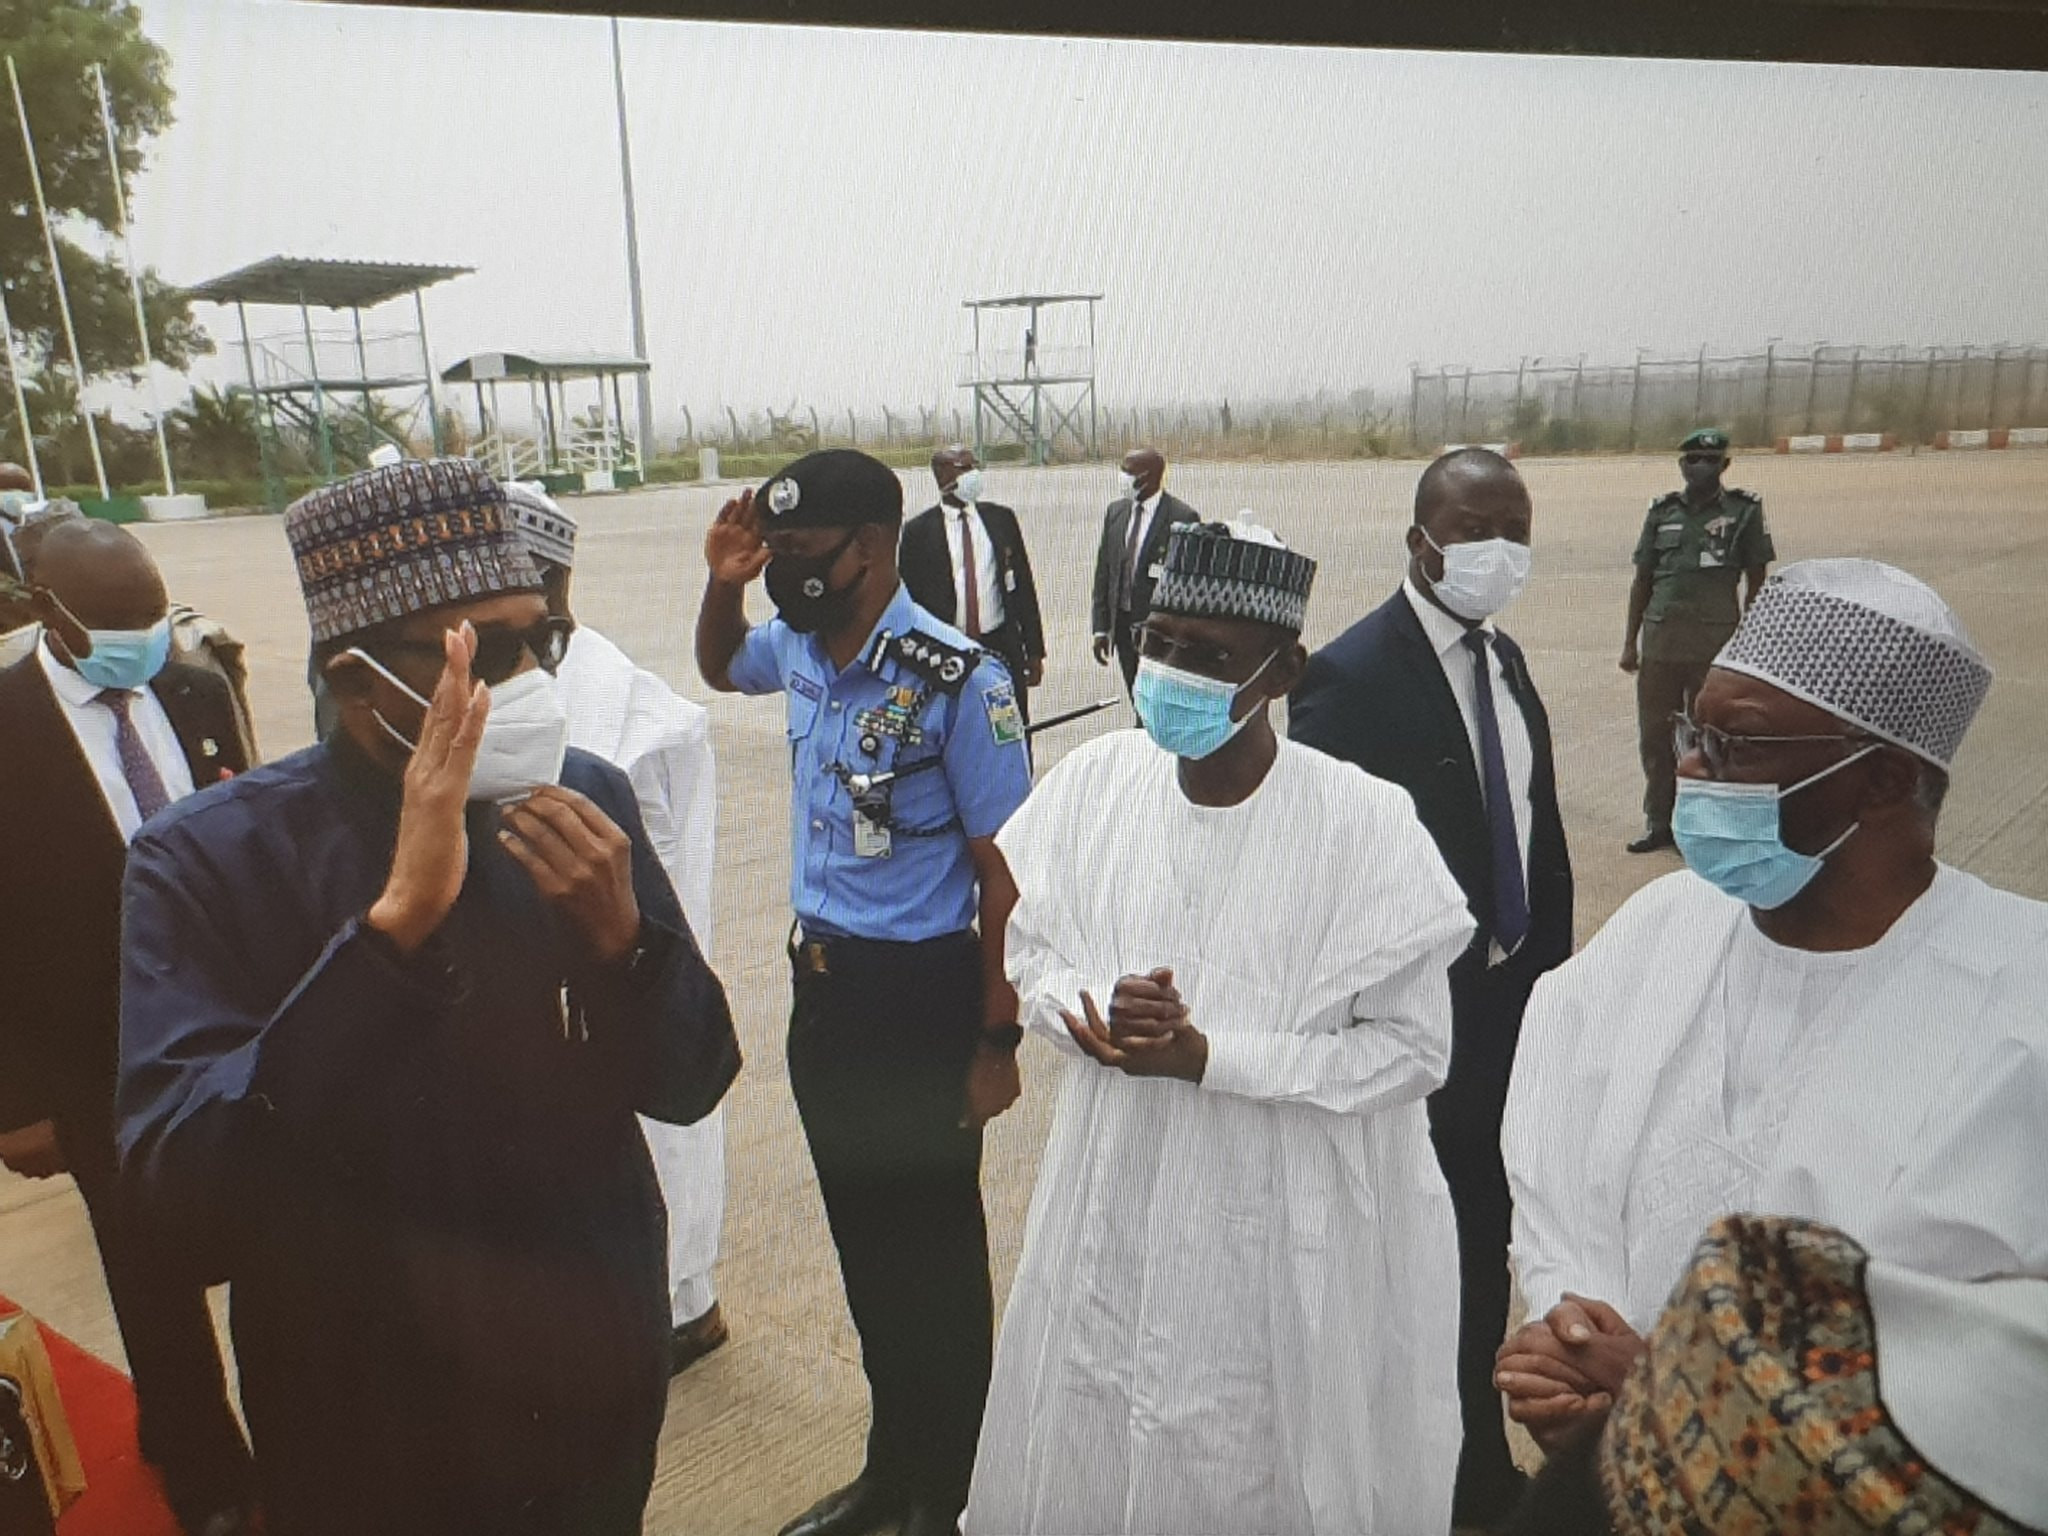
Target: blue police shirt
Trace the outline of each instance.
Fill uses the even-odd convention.
[[[751,628],[729,667],[729,680],[744,694],[785,691],[793,777],[791,903],[807,934],[912,941],[958,932],[972,925],[976,911],[976,880],[966,841],[994,835],[1030,792],[1030,763],[1018,728],[1012,683],[1000,660],[985,654],[956,695],[935,686],[913,724],[923,738],[913,745],[861,727],[858,717],[923,692],[926,681],[894,656],[875,657],[879,637],[917,631],[949,646],[972,650],[972,642],[916,605],[901,585],[855,660],[837,672],[818,636],[795,633],[779,618]],[[855,851],[854,801],[834,765],[859,773],[901,768],[936,754],[942,765],[897,781],[892,788],[892,830],[886,854],[863,857]],[[863,751],[862,736],[875,740],[877,752]],[[915,834],[951,827],[937,836]]]

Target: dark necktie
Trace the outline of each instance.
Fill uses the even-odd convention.
[[[960,517],[963,576],[963,632],[970,638],[978,638],[981,634],[981,620],[977,573],[977,561],[972,532],[972,525],[968,510],[963,508]]]
[[[171,798],[131,716],[134,695],[127,690],[105,689],[96,698],[109,708],[116,720],[116,750],[122,774],[135,799],[140,819],[146,821],[169,804]]]
[[[1503,950],[1512,954],[1527,936],[1530,921],[1520,847],[1493,692],[1487,632],[1473,629],[1462,640],[1473,658],[1476,710],[1485,807],[1490,831],[1494,899],[1493,936]]]
[[[1122,610],[1127,613],[1135,611],[1134,594],[1136,571],[1140,553],[1140,531],[1143,519],[1143,504],[1134,496],[1131,503],[1129,533],[1120,599]]]

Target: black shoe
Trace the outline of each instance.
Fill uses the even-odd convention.
[[[874,1482],[864,1474],[851,1483],[827,1495],[782,1528],[778,1536],[868,1536],[898,1521],[908,1512],[906,1499]]]
[[[1651,829],[1625,846],[1630,854],[1643,854],[1671,848],[1675,846],[1675,840],[1672,832],[1668,829]]]
[[[950,1505],[914,1502],[905,1516],[899,1529],[899,1536],[959,1536],[960,1510]]]
[[[671,1337],[671,1377],[681,1374],[688,1367],[728,1342],[729,1330],[718,1303],[714,1302],[708,1310],[697,1318],[674,1328]]]

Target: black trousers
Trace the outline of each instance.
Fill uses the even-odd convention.
[[[787,1056],[790,1079],[820,1184],[870,1389],[872,1413],[865,1472],[905,1496],[956,1510],[965,1502],[991,1370],[993,1323],[985,1218],[980,1189],[981,1131],[962,1128],[966,1074],[976,1048],[982,1003],[980,942],[965,933],[919,943],[842,940],[823,945],[823,972],[813,968],[807,945],[796,961]]]
[[[1644,810],[1647,830],[1666,833],[1670,828],[1675,799],[1676,757],[1671,716],[1687,707],[1704,682],[1712,662],[1708,660],[1674,660],[1643,658],[1636,676],[1640,757],[1645,777]]]
[[[1133,693],[1138,662],[1136,628],[1138,617],[1129,611],[1119,610],[1113,615],[1112,636],[1115,652],[1125,680],[1127,694]]]
[[[1458,1235],[1461,1289],[1457,1376],[1464,1435],[1454,1498],[1454,1518],[1458,1524],[1490,1525],[1513,1509],[1524,1487],[1506,1441],[1502,1397],[1493,1380],[1497,1351],[1504,1340],[1511,1296],[1509,1260],[1513,1208],[1500,1145],[1501,1125],[1520,1021],[1532,983],[1512,961],[1490,970],[1466,969],[1469,960],[1453,970],[1453,1055],[1445,1086],[1427,1101],[1432,1138],[1452,1198]]]
[[[88,1211],[136,1393],[140,1450],[162,1477],[167,1497],[181,1518],[217,1511],[247,1496],[255,1486],[248,1447],[231,1406],[202,1277],[180,1262],[174,1239],[153,1231],[133,1210],[118,1176],[110,1112],[86,1111],[57,1119],[60,1146]]]

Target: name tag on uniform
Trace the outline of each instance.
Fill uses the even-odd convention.
[[[803,697],[815,702],[823,701],[823,688],[820,683],[800,673],[791,673],[789,680],[790,689]]]
[[[1699,559],[1700,568],[1716,568],[1724,565],[1722,559],[1711,550],[1702,550]]]
[[[857,814],[853,817],[854,851],[858,858],[876,858],[889,856],[891,849],[891,831],[885,826],[879,826],[865,815]]]
[[[1160,580],[1164,574],[1163,562],[1155,562],[1148,569],[1148,579],[1155,581]]]
[[[1017,587],[1017,579],[1014,569],[1009,569],[1004,571],[1004,586],[1007,591],[1014,592]]]

